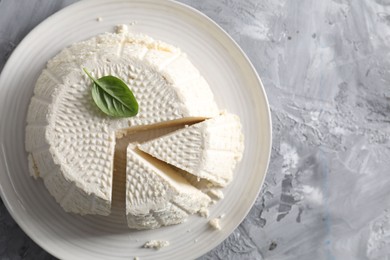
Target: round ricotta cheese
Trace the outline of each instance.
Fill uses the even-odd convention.
[[[37,81],[28,111],[26,133],[26,147],[31,175],[42,178],[47,189],[65,211],[81,214],[95,214],[106,215],[110,214],[113,176],[113,160],[116,137],[132,127],[149,125],[179,120],[205,119],[218,115],[219,111],[208,84],[181,50],[163,42],[141,35],[134,35],[123,31],[117,34],[106,33],[72,45],[62,51],[50,60]],[[94,103],[91,96],[91,82],[81,68],[87,68],[96,79],[106,75],[113,75],[123,80],[133,92],[139,104],[139,113],[133,118],[111,118],[102,113]],[[175,187],[171,189],[172,198],[191,197],[195,190]],[[170,203],[168,210],[172,209],[174,218],[183,218],[195,209],[184,211],[175,204]],[[197,207],[204,207],[207,199],[199,195],[199,203],[191,201]],[[161,176],[163,186],[158,191],[172,184]],[[134,161],[142,166],[144,161],[136,158],[137,154],[132,154]],[[161,172],[151,167],[150,172]],[[149,226],[141,221],[144,229]],[[137,200],[135,193],[130,198]],[[129,210],[133,216],[136,211]],[[182,220],[170,221],[176,223]]]

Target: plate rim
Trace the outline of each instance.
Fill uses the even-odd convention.
[[[227,233],[223,240],[216,242],[211,240],[209,244],[216,244],[211,248],[195,257],[198,257],[205,253],[206,254],[225,240],[242,222],[248,214],[257,199],[264,184],[268,170],[271,157],[272,145],[272,120],[269,102],[264,86],[256,69],[250,59],[236,41],[217,23],[205,14],[195,8],[184,3],[171,0],[166,0],[165,3],[174,6],[179,6],[190,11],[208,23],[225,36],[240,54],[252,71],[258,84],[259,89],[258,90],[262,95],[266,109],[266,113],[268,125],[266,132],[270,137],[266,139],[267,143],[267,155],[263,155],[266,159],[266,163],[261,183],[258,188],[256,196],[251,200],[250,205],[245,211],[242,218],[237,223],[231,231]],[[99,2],[95,0],[81,0],[65,7],[52,14],[47,17],[30,31],[18,44],[6,61],[0,75],[0,88],[4,76],[9,69],[11,62],[17,55],[25,49],[24,45],[29,42],[30,38],[33,37],[40,28],[48,24],[58,16],[70,9],[85,5],[85,3],[95,4]],[[11,203],[8,199],[0,182],[0,196],[6,208],[14,220],[18,225],[30,238],[47,252],[52,255],[60,258],[61,256],[44,243],[43,239],[36,236],[33,232],[12,207]],[[147,0],[147,2],[159,5],[160,1],[158,0]],[[116,0],[108,2],[124,2],[134,2],[131,0]],[[3,145],[0,150],[5,155],[6,151]],[[5,169],[0,169],[1,173]],[[0,119],[4,116],[0,115]],[[0,136],[2,140],[4,138]]]

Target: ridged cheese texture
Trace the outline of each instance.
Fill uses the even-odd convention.
[[[188,172],[199,178],[205,179],[218,185],[225,186],[230,183],[233,177],[233,170],[237,162],[241,160],[244,148],[243,141],[243,136],[241,128],[241,124],[237,115],[226,113],[203,122],[189,126],[157,139],[152,140],[142,144],[139,146],[141,150],[165,162]]]
[[[56,56],[50,60],[37,81],[28,111],[26,133],[26,147],[31,174],[36,177],[41,177],[49,191],[66,211],[82,214],[110,215],[113,172],[113,158],[115,147],[115,135],[120,130],[136,126],[153,124],[183,118],[207,118],[216,116],[219,112],[208,84],[184,53],[172,46],[145,36],[123,32],[118,34],[108,33],[97,36],[64,49]],[[86,67],[94,77],[99,78],[106,75],[118,76],[130,87],[139,103],[139,113],[136,117],[116,119],[106,116],[94,104],[91,95],[91,81],[81,69]],[[169,204],[173,213],[178,206],[177,218],[182,218],[186,213],[176,204]],[[161,224],[149,224],[153,226]]]
[[[128,226],[135,229],[144,229],[157,228],[163,226],[181,223],[187,218],[188,214],[193,214],[209,206],[210,202],[210,198],[187,182],[181,175],[167,165],[133,148],[130,144],[127,150],[126,185],[126,211]]]

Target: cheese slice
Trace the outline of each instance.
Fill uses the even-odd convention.
[[[141,150],[167,163],[186,171],[191,174],[199,178],[202,178],[221,186],[225,186],[232,180],[233,174],[233,169],[242,156],[244,147],[243,142],[243,135],[239,118],[233,114],[226,113],[216,117],[197,124],[195,124],[167,135],[144,143],[139,146]]]
[[[170,45],[154,40],[150,37],[125,33],[116,34],[106,33],[68,47],[50,60],[37,81],[28,111],[26,133],[26,147],[31,175],[44,179],[45,186],[66,211],[82,214],[97,214],[106,215],[110,214],[112,191],[113,160],[116,133],[122,134],[124,130],[134,127],[178,120],[192,120],[212,117],[218,114],[218,109],[208,84],[182,51]],[[139,113],[136,117],[115,119],[104,115],[93,102],[91,95],[91,81],[81,69],[86,67],[94,77],[99,78],[106,75],[118,76],[130,87],[139,103]],[[197,102],[192,101],[192,97],[197,97]]]
[[[126,184],[126,213],[129,227],[135,229],[144,229],[157,228],[163,226],[181,223],[187,218],[188,214],[193,214],[210,205],[210,198],[200,191],[192,186],[177,172],[171,167],[144,153],[129,145],[127,151]]]

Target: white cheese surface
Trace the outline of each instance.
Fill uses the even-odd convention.
[[[176,131],[163,137],[141,144],[140,149],[149,154],[157,158],[183,170],[199,178],[205,179],[218,185],[225,186],[230,183],[233,177],[233,170],[236,164],[242,157],[244,146],[240,120],[237,116],[233,114],[226,113],[221,115]]]
[[[199,72],[179,49],[146,36],[129,34],[123,31],[119,34],[107,33],[70,46],[51,59],[37,81],[27,115],[26,142],[31,175],[42,178],[48,190],[66,211],[82,214],[97,214],[106,215],[110,214],[113,171],[113,156],[115,148],[115,135],[119,130],[142,125],[146,125],[183,118],[208,118],[218,114],[218,109],[215,103],[210,88]],[[119,76],[131,89],[139,102],[139,114],[135,117],[123,119],[114,119],[106,116],[94,104],[91,97],[91,81],[81,69],[85,67],[97,78],[107,75]],[[193,101],[192,97],[197,97],[198,102]]]

